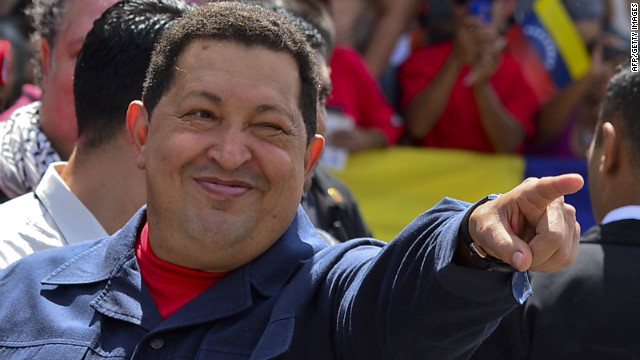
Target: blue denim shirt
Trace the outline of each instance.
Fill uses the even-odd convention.
[[[530,290],[528,280],[520,273],[512,274],[494,273],[460,267],[450,262],[456,247],[458,228],[468,204],[446,199],[436,207],[418,218],[388,245],[374,239],[361,239],[330,247],[325,246],[301,208],[284,235],[266,252],[250,263],[234,271],[164,321],[142,280],[134,252],[135,239],[146,220],[146,209],[142,209],[122,230],[112,236],[92,242],[40,252],[25,258],[0,272],[0,359],[363,359],[465,359],[495,327],[498,319],[527,297]]]

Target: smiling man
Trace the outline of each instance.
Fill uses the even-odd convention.
[[[493,329],[501,317],[529,296],[530,288],[524,270],[554,271],[570,265],[575,258],[579,229],[573,208],[563,203],[562,195],[579,190],[583,179],[574,175],[528,180],[502,197],[473,206],[449,198],[417,219],[389,245],[373,239],[360,239],[328,247],[299,206],[304,186],[322,150],[323,138],[316,134],[318,83],[314,54],[302,35],[284,18],[258,5],[224,2],[207,4],[187,15],[166,32],[154,52],[147,75],[142,102],[132,102],[126,120],[137,154],[137,164],[146,174],[148,204],[124,228],[110,238],[32,254],[0,272],[0,359],[92,358],[173,359],[445,359],[466,358]]]

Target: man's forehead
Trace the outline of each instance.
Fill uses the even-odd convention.
[[[192,40],[186,44],[178,56],[174,71],[176,79],[181,78],[187,80],[192,88],[198,88],[197,93],[214,88],[220,92],[238,82],[258,82],[254,88],[258,89],[267,84],[278,91],[271,93],[276,94],[275,98],[284,98],[289,93],[293,93],[292,111],[301,113],[299,98],[301,94],[302,85],[300,75],[295,65],[290,65],[296,61],[291,54],[255,45],[247,45],[238,41],[209,38],[201,38]],[[199,81],[194,82],[190,80],[199,80],[203,77],[208,77],[211,81]],[[196,77],[191,76],[192,72],[197,73]],[[288,60],[282,56],[288,56]],[[174,80],[173,85],[177,85]]]
[[[193,56],[206,56],[208,59],[210,55],[198,54],[204,51],[208,52],[219,51],[211,54],[215,56],[224,51],[225,56],[220,58],[223,60],[212,65],[221,67],[225,64],[234,64],[228,49],[233,48],[252,52],[251,59],[257,66],[247,69],[250,70],[260,67],[267,57],[274,55],[288,57],[294,65],[293,67],[287,67],[285,73],[293,74],[298,80],[298,86],[301,85],[299,66],[294,55],[287,51],[283,50],[277,50],[258,44],[247,44],[241,40],[227,39],[221,39],[213,37],[207,38],[197,38],[190,41],[184,46],[178,55],[176,63],[179,71],[181,65],[193,60]]]

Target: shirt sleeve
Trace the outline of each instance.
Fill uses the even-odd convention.
[[[386,358],[403,359],[429,358],[442,359],[466,359],[475,349],[496,327],[500,318],[527,299],[531,292],[529,282],[524,273],[497,273],[458,266],[452,262],[458,239],[458,230],[468,204],[446,198],[438,205],[418,218],[376,256],[367,261],[367,255],[363,249],[348,254],[344,260],[359,261],[358,271],[346,271],[335,281],[347,283],[338,311],[338,341],[357,358],[380,359]],[[340,274],[340,263],[334,273]]]

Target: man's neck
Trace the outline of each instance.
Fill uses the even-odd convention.
[[[41,106],[39,114],[39,123],[43,133],[45,134],[51,145],[62,160],[68,160],[74,148],[75,138],[65,138],[65,132],[60,130],[61,127],[54,118],[49,117],[51,114],[56,112],[56,109],[44,99],[41,102]],[[75,118],[69,121],[76,121]]]
[[[600,183],[598,190],[598,196],[602,205],[600,209],[602,218],[600,221],[604,220],[604,216],[614,210],[628,206],[640,205],[640,194],[637,190],[640,185],[640,180],[634,170],[627,167],[621,167],[615,176],[608,178]]]
[[[107,232],[111,234],[120,229],[145,202],[145,189],[143,172],[135,167],[135,163],[132,158],[133,151],[128,144],[116,140],[91,151],[75,150],[72,154],[67,167],[62,171],[61,176],[69,188],[97,219]]]

